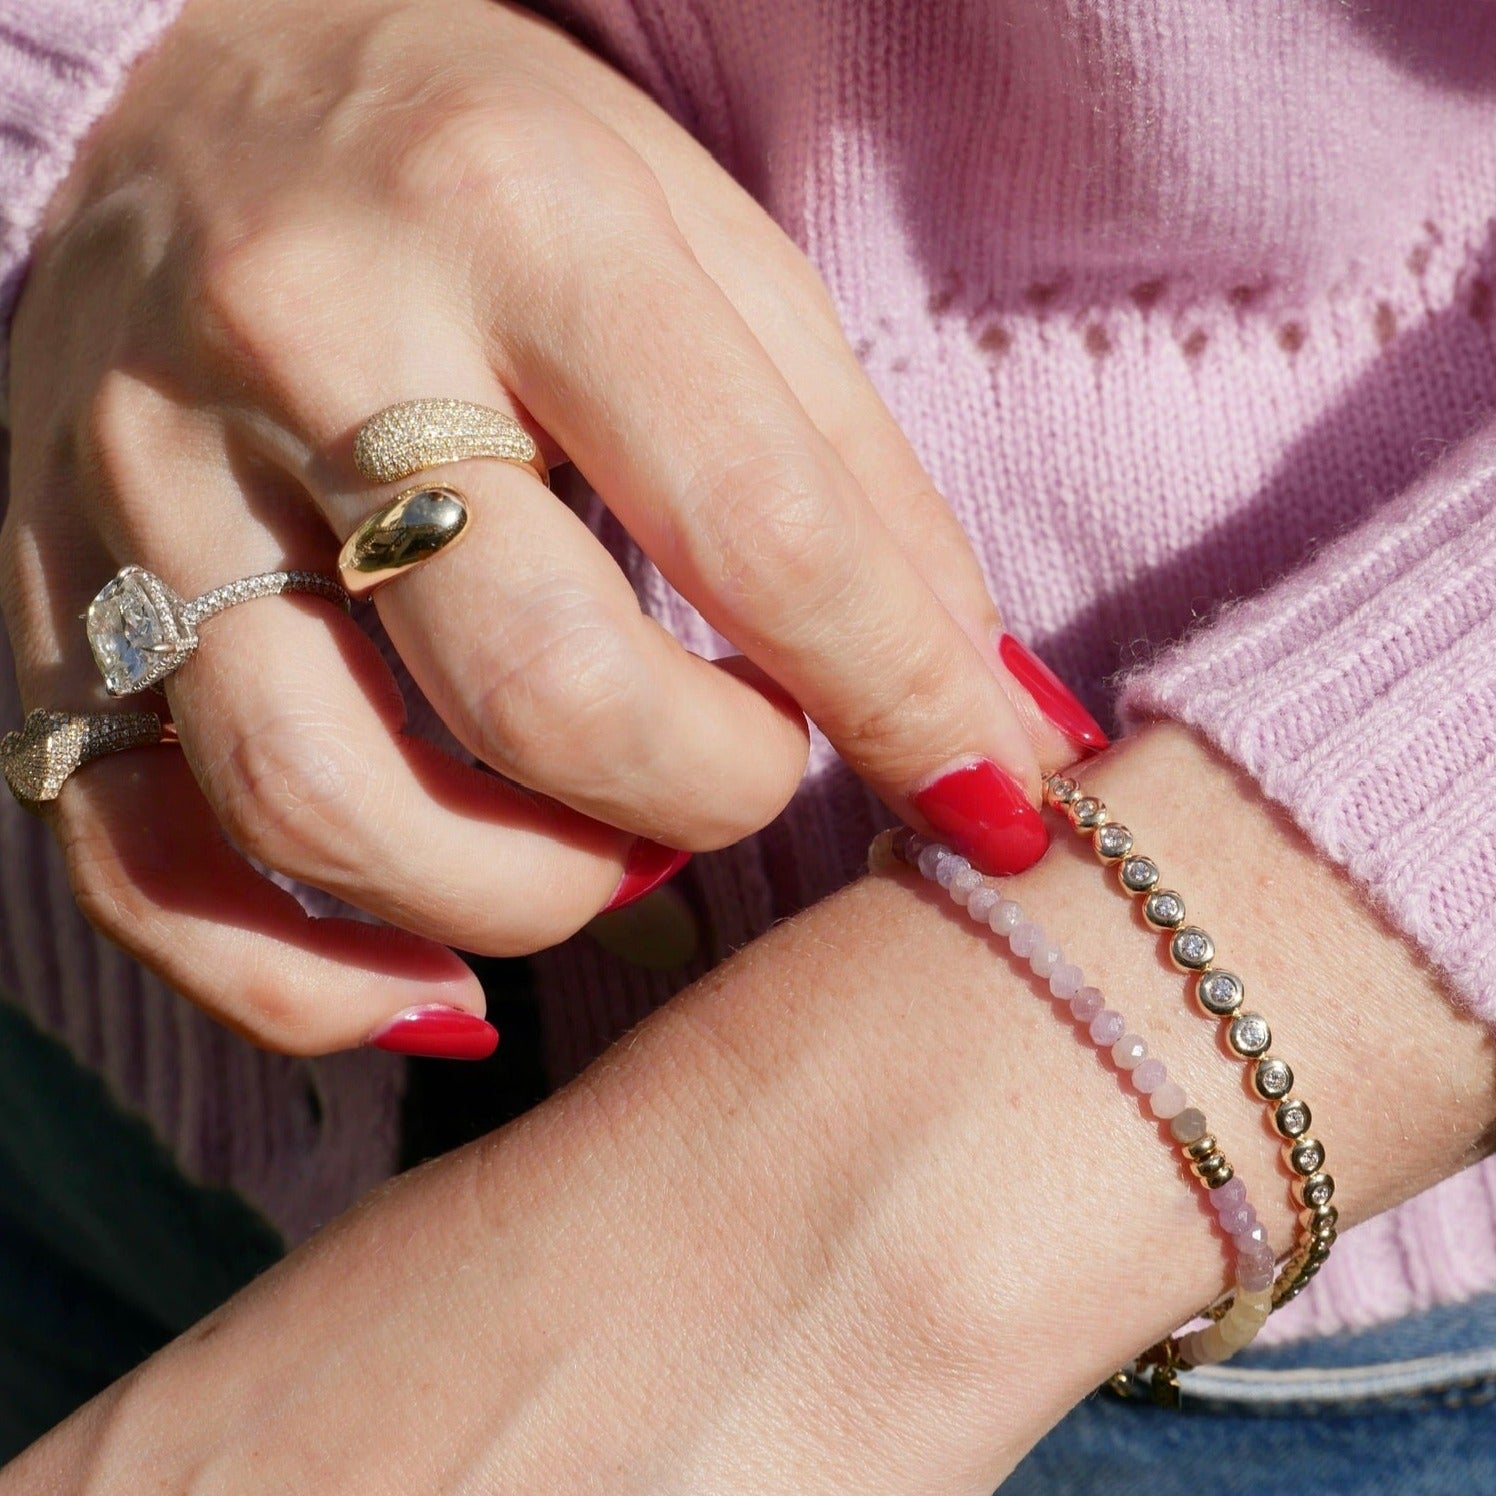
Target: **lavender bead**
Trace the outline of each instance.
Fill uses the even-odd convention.
[[[1187,1096],[1182,1086],[1171,1080],[1167,1080],[1150,1094],[1150,1107],[1155,1117],[1161,1120],[1169,1120],[1185,1109],[1187,1102]]]
[[[1047,979],[1061,961],[1062,953],[1060,947],[1047,939],[1041,939],[1029,956],[1031,969],[1037,976]]]
[[[919,853],[916,865],[922,876],[931,880],[935,879],[938,864],[941,858],[950,854],[938,844],[927,844]]]
[[[1259,1221],[1254,1220],[1252,1224],[1243,1230],[1232,1234],[1234,1244],[1238,1252],[1244,1251],[1253,1244],[1267,1245],[1267,1234],[1266,1227]]]
[[[967,904],[973,894],[983,887],[984,880],[980,872],[969,866],[959,871],[949,880],[948,889],[954,901],[963,906]]]
[[[1238,1177],[1234,1177],[1226,1183],[1209,1191],[1210,1202],[1218,1215],[1227,1209],[1238,1207],[1246,1202],[1247,1195],[1245,1183]]]
[[[1275,1259],[1271,1247],[1264,1243],[1253,1245],[1238,1254],[1236,1277],[1237,1283],[1247,1292],[1256,1292],[1271,1287],[1275,1273]]]
[[[1044,933],[1041,927],[1030,922],[1022,922],[1009,935],[1010,946],[1014,954],[1022,958],[1028,958],[1044,939]]]
[[[1063,962],[1056,966],[1049,979],[1051,993],[1058,999],[1067,1001],[1078,995],[1085,978],[1080,968],[1073,964]]]
[[[993,932],[1001,936],[1009,937],[1023,920],[1023,912],[1018,902],[1008,899],[1000,899],[993,909],[988,920],[989,925]]]
[[[1089,1034],[1093,1043],[1100,1047],[1109,1048],[1121,1038],[1126,1028],[1125,1020],[1120,1013],[1104,1007],[1092,1020],[1089,1026]]]
[[[935,880],[940,887],[948,889],[954,877],[971,866],[968,860],[953,852],[946,851],[936,865]]]
[[[989,916],[999,901],[1000,896],[997,890],[985,885],[976,889],[964,903],[970,918],[979,923],[986,923]]]
[[[1112,1047],[1112,1059],[1121,1069],[1130,1071],[1147,1056],[1147,1044],[1138,1034],[1126,1034]]]
[[[1140,1094],[1149,1095],[1168,1080],[1165,1064],[1154,1056],[1142,1060],[1131,1072],[1131,1080],[1134,1087]]]
[[[1069,1003],[1071,1014],[1078,1021],[1088,1025],[1104,1008],[1104,1000],[1099,990],[1093,987],[1084,987]]]
[[[1257,1222],[1257,1215],[1254,1207],[1247,1201],[1239,1205],[1231,1206],[1219,1212],[1219,1220],[1223,1231],[1234,1238],[1247,1231]]]

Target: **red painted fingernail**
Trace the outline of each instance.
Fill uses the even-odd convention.
[[[1093,752],[1109,747],[1109,739],[1100,726],[1060,678],[1015,636],[1003,632],[997,649],[1002,663],[1031,696],[1045,717],[1067,738]]]
[[[600,912],[608,913],[633,903],[672,877],[691,860],[691,853],[677,850],[651,840],[639,838],[630,851],[622,878],[609,901]]]
[[[370,1046],[400,1054],[432,1058],[483,1060],[493,1053],[499,1041],[499,1031],[483,1019],[464,1011],[441,1005],[426,1005],[409,1008],[396,1015],[365,1041]]]
[[[1049,834],[1037,810],[1030,804],[1019,785],[991,761],[982,759],[945,774],[911,797],[915,806],[938,834],[949,839],[953,847],[986,874],[999,876],[1020,873],[1038,861],[1049,845]]]

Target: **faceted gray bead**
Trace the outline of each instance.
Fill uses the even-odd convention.
[[[1240,978],[1227,970],[1214,970],[1201,975],[1196,984],[1196,997],[1202,1008],[1213,1016],[1226,1016],[1236,1011],[1244,1000],[1244,986]]]

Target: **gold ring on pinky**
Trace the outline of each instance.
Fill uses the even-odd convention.
[[[469,511],[466,501],[457,490],[444,486],[422,486],[406,490],[363,521],[344,544],[338,558],[338,574],[343,587],[354,598],[363,598],[394,577],[424,564],[461,539],[468,529]]]
[[[112,753],[162,742],[168,732],[155,712],[74,713],[37,708],[27,714],[21,730],[8,732],[0,742],[0,768],[15,799],[28,810],[36,811],[41,804],[55,800],[70,777],[86,763]]]
[[[380,411],[361,426],[354,439],[354,463],[360,476],[372,483],[396,482],[438,466],[474,458],[492,458],[529,468],[542,483],[549,485],[548,470],[534,439],[517,420],[507,414],[465,400],[440,398],[405,401]]]

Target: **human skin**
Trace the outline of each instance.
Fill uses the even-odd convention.
[[[389,1185],[23,1456],[0,1479],[3,1496],[70,1490],[650,1493],[848,1492],[986,1496],[1044,1430],[1120,1364],[1211,1300],[1228,1281],[1226,1254],[1173,1146],[1035,980],[943,897],[907,872],[869,877],[769,932],[661,1009],[559,1094],[495,1135]],[[1244,777],[1181,728],[1158,724],[1122,742],[1082,773],[1160,863],[1269,1019],[1327,1148],[1344,1225],[1383,1210],[1476,1159],[1496,1117],[1490,1038],[1449,1002],[1434,975]],[[1079,839],[1069,835],[1009,889],[1126,1014],[1202,1107],[1244,1178],[1281,1254],[1294,1228],[1279,1150],[1241,1076],[1128,900]]]
[[[77,617],[121,564],[145,565],[185,596],[267,569],[330,569],[342,539],[400,486],[369,488],[351,466],[352,433],[379,408],[420,396],[462,397],[512,412],[533,427],[553,464],[569,457],[664,574],[743,653],[722,663],[699,659],[641,612],[632,584],[573,512],[516,465],[482,460],[429,471],[468,493],[475,518],[463,545],[379,592],[379,618],[417,685],[489,775],[408,735],[393,676],[363,630],[324,601],[258,600],[210,620],[197,654],[164,688],[184,749],[91,766],[50,811],[81,906],[98,926],[175,988],[263,1046],[304,1054],[348,1047],[408,1005],[483,1010],[479,984],[447,945],[495,955],[534,951],[568,937],[609,902],[639,837],[692,852],[729,845],[774,819],[804,771],[807,713],[886,802],[919,823],[934,784],[977,759],[991,762],[990,800],[948,834],[988,827],[987,848],[1027,863],[1042,850],[1038,776],[1075,754],[993,650],[998,615],[966,539],[846,346],[824,287],[787,237],[676,123],[581,46],[525,12],[477,0],[192,0],[91,137],[53,205],[15,319],[11,367],[12,483],[0,550],[0,593],[25,705],[82,710],[103,700]],[[387,921],[311,921],[234,850]]]

